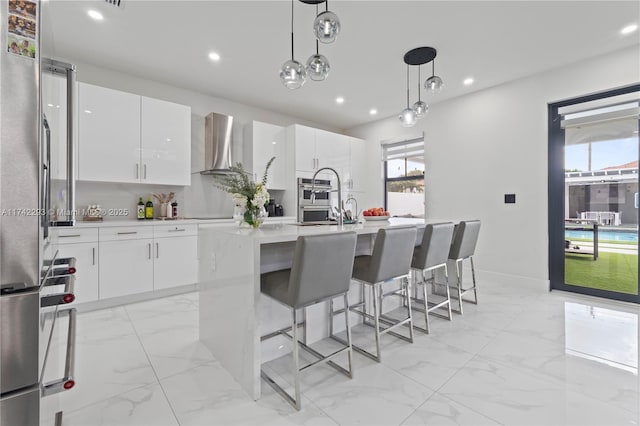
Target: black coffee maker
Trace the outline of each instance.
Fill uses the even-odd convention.
[[[282,216],[284,215],[283,206],[275,203],[275,200],[271,199],[270,200],[266,207],[267,212],[269,217]]]

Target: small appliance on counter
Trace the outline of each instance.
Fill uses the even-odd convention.
[[[267,204],[266,209],[268,213],[268,217],[280,217],[284,216],[284,210],[282,205],[276,203],[274,199],[270,199],[269,203]]]

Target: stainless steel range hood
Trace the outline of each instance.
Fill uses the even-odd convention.
[[[205,123],[205,169],[199,173],[204,174],[227,174],[232,172],[229,169],[233,163],[231,154],[232,144],[232,133],[233,117],[226,115],[215,113],[211,113],[206,116]]]

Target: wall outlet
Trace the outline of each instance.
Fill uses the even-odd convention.
[[[507,204],[515,204],[516,202],[516,194],[504,194],[504,203]]]

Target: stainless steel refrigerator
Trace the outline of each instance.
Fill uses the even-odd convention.
[[[48,232],[50,226],[73,226],[75,217],[74,204],[75,177],[73,153],[74,135],[73,131],[75,76],[75,68],[69,65],[40,58],[37,49],[34,56],[13,54],[8,48],[11,34],[4,9],[0,14],[0,159],[0,420],[0,426],[37,425],[54,421],[40,418],[40,398],[74,388],[73,366],[75,351],[75,310],[63,307],[74,300],[75,262],[74,258],[56,258],[54,249],[49,245]],[[61,76],[65,83],[65,120],[55,120],[55,130],[46,118],[42,102],[42,74]],[[64,353],[57,358],[49,348],[54,329],[64,322],[67,335]],[[61,370],[61,377],[44,381],[50,368]],[[65,135],[62,146],[52,145],[52,133]],[[52,212],[52,194],[63,202]],[[65,171],[52,178],[52,169]],[[6,7],[8,2],[0,2],[0,7]],[[63,153],[64,161],[57,153]]]

